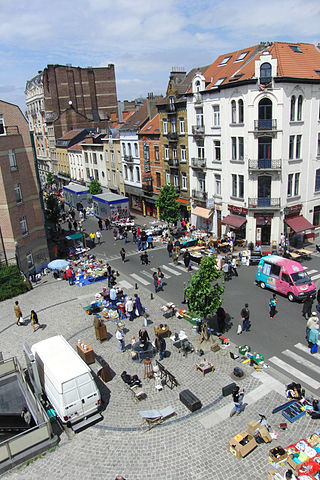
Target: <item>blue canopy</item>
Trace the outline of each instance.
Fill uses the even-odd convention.
[[[58,270],[66,268],[69,264],[69,262],[63,259],[57,259],[52,261],[47,265],[50,269],[54,270]]]

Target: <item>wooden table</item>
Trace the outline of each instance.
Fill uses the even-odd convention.
[[[171,334],[170,328],[167,324],[166,326],[164,323],[162,328],[160,325],[156,328],[154,328],[155,334],[159,336],[159,338],[164,337],[169,337]]]
[[[196,371],[200,370],[202,373],[204,377],[205,375],[205,374],[210,372],[214,372],[215,368],[214,367],[211,363],[207,362],[203,362],[203,363],[196,364]]]
[[[90,364],[95,362],[95,357],[93,349],[85,342],[82,342],[82,345],[84,345],[84,349],[81,345],[77,344],[76,346],[77,348],[77,352],[82,359],[86,364]]]
[[[93,324],[95,328],[96,339],[101,341],[109,339],[108,338],[106,326],[99,318],[95,317]]]
[[[291,252],[289,252],[290,256],[294,259],[297,259],[301,258],[302,255],[297,253]]]

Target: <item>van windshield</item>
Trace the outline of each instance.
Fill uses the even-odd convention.
[[[311,280],[308,274],[304,271],[299,271],[301,272],[293,273],[292,272],[291,277],[295,285],[300,285],[311,284]]]

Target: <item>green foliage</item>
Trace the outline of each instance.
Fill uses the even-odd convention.
[[[160,219],[166,221],[170,223],[175,223],[179,220],[180,216],[180,208],[178,203],[176,202],[177,194],[175,187],[172,185],[164,185],[161,189],[159,196],[156,202],[156,206],[159,207]]]
[[[46,176],[46,180],[47,184],[51,186],[51,184],[52,186],[54,182],[54,178],[52,173],[50,172],[48,172]]]
[[[0,301],[2,301],[16,296],[27,291],[27,288],[25,284],[22,276],[17,266],[15,265],[11,265],[7,266],[0,266]]]
[[[199,270],[191,276],[191,280],[187,290],[186,294],[191,312],[206,320],[209,315],[214,315],[216,311],[222,304],[222,296],[224,292],[224,286],[219,283],[219,281],[222,276],[222,272],[218,270],[215,256],[208,257],[203,257]]]
[[[89,193],[93,195],[100,194],[102,193],[102,189],[100,184],[98,180],[94,179],[95,180],[91,180],[89,187]]]
[[[60,212],[59,203],[57,197],[53,194],[51,194],[45,197],[45,212],[46,218],[47,220],[55,225],[57,224],[60,217]]]

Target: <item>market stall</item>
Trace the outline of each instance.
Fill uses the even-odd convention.
[[[129,198],[116,194],[107,192],[109,193],[105,193],[92,196],[94,214],[99,218],[108,219],[112,220],[118,218],[116,219],[121,219],[128,218],[130,214],[129,207]]]
[[[69,185],[63,187],[63,191],[65,203],[74,208],[78,208],[81,204],[83,208],[88,208],[91,200],[91,195],[90,195],[88,187],[82,185],[70,183]]]

